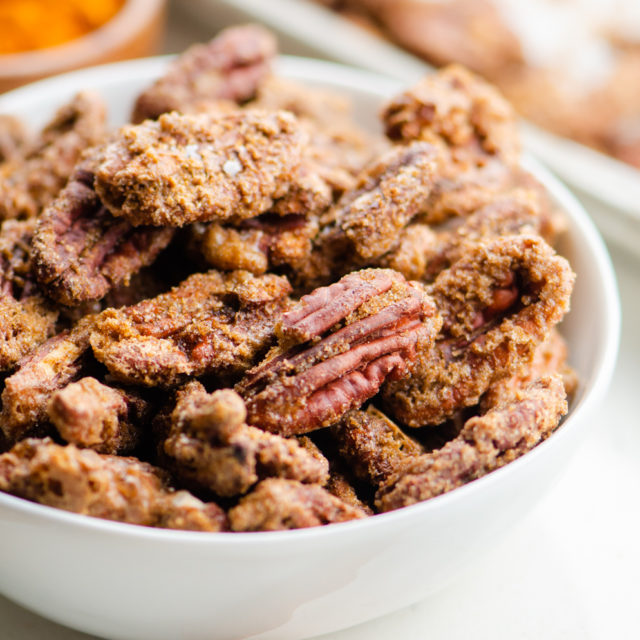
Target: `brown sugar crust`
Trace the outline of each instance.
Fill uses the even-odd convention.
[[[293,174],[300,161],[305,136],[293,116],[286,112],[271,112],[250,110],[221,114],[182,115],[174,112],[160,116],[158,120],[123,127],[115,140],[103,149],[102,161],[97,168],[94,186],[99,197],[113,215],[125,218],[134,225],[179,226],[198,221],[220,221],[234,216],[240,219],[254,217],[270,209],[276,199],[285,195],[294,179]]]
[[[480,416],[469,419],[458,436],[444,445],[441,449],[410,459],[381,485],[376,497],[376,507],[382,511],[388,511],[423,501],[451,490],[507,464],[535,446],[557,427],[561,418],[567,411],[566,395],[562,378],[559,374],[554,374],[515,391],[512,395]]]
[[[147,386],[174,386],[184,381],[187,376],[199,376],[207,374],[235,375],[251,367],[272,346],[274,325],[280,314],[290,306],[290,285],[285,278],[269,274],[258,277],[244,271],[223,272],[195,273],[169,292],[129,307],[105,310],[99,316],[90,340],[96,358],[105,365],[116,379],[126,383]]]
[[[90,92],[80,92],[67,104],[60,108],[52,120],[42,131],[37,141],[29,145],[25,145],[24,153],[10,161],[0,165],[0,219],[18,217],[23,218],[38,215],[66,183],[83,150],[101,141],[105,133],[105,122],[106,114],[103,101],[98,95]]]
[[[8,452],[0,455],[0,490],[42,504],[81,514],[122,522],[147,526],[208,531],[220,531],[226,528],[225,512],[213,503],[204,503],[185,491],[175,492],[167,486],[165,472],[135,458],[103,455],[88,449],[79,449],[74,445],[60,446],[49,440],[27,439],[17,444]]]
[[[522,364],[530,362],[535,349],[568,310],[574,275],[565,259],[556,255],[542,239],[531,236],[521,235],[501,238],[471,247],[464,257],[440,274],[428,289],[444,319],[444,323],[433,350],[421,352],[409,375],[402,380],[389,382],[383,390],[385,405],[394,417],[409,426],[416,427],[443,422],[461,408],[475,404],[492,383],[515,372]]]
[[[260,482],[252,492],[240,500],[239,504],[231,509],[228,513],[231,531],[268,531],[304,528],[357,519],[366,517],[362,510],[348,504],[318,485],[310,485],[291,480],[270,478]]]

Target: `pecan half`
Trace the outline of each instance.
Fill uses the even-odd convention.
[[[442,272],[427,290],[434,299],[445,322],[432,350],[421,352],[409,376],[401,380],[388,383],[383,391],[385,406],[403,424],[414,427],[441,423],[464,407],[474,405],[492,383],[515,372],[522,364],[529,363],[537,346],[568,311],[570,295],[575,277],[566,260],[556,254],[541,238],[525,235],[501,237],[490,242],[470,246],[464,257]]]
[[[79,449],[74,445],[60,446],[49,440],[27,439],[17,444],[8,452],[0,455],[0,490],[36,502],[73,512],[105,519],[148,526],[209,531],[219,531],[226,528],[226,518],[222,509],[213,503],[204,503],[185,491],[174,492],[166,483],[166,475],[163,471],[135,458],[103,455],[88,449]]]
[[[269,274],[258,277],[244,271],[225,273],[211,271],[205,274],[196,273],[167,293],[122,309],[107,309],[99,315],[96,327],[91,336],[91,343],[96,358],[104,364],[118,381],[147,386],[175,386],[188,376],[215,375],[235,375],[249,368],[268,350],[273,340],[273,328],[279,315],[291,305],[288,296],[291,287],[285,278]]]
[[[370,269],[350,274],[331,286],[319,289],[301,299],[297,306],[284,314],[276,329],[281,344],[269,354],[264,362],[247,373],[236,388],[246,400],[249,422],[267,430],[285,435],[308,432],[334,423],[348,410],[356,408],[375,394],[385,379],[394,379],[403,375],[419,350],[429,348],[439,328],[439,318],[431,299],[416,285],[406,282],[400,274],[392,271]]]
[[[76,169],[68,184],[45,210],[40,218],[33,240],[33,257],[34,269],[38,280],[50,297],[65,305],[76,306],[84,302],[102,298],[116,285],[128,283],[131,276],[143,267],[152,263],[173,237],[174,230],[170,228],[134,227],[125,220],[113,217],[105,208],[93,188],[93,174],[91,170],[95,162],[95,155],[91,154]]]
[[[328,476],[328,461],[317,451],[309,451],[295,439],[286,439],[247,425],[245,405],[240,396],[230,389],[221,390],[208,394],[199,382],[192,382],[178,393],[178,402],[171,416],[171,429],[163,447],[163,451],[175,476],[190,485],[208,489],[220,496],[226,497],[243,494],[260,479],[268,477],[278,477],[324,484]]]
[[[0,167],[0,218],[28,217],[37,215],[66,183],[82,151],[101,140],[104,136],[106,115],[103,101],[98,95],[90,92],[82,92],[77,94],[70,103],[60,108],[52,120],[43,130],[38,141],[26,149],[24,155]]]
[[[444,493],[482,476],[522,455],[548,436],[558,425],[561,418],[567,411],[566,395],[561,375],[556,374],[542,379],[514,393],[509,400],[490,409],[483,415],[468,419],[458,436],[437,450],[408,460],[392,475],[383,482],[376,495],[376,506],[381,511],[387,511],[410,505]]]
[[[51,395],[82,375],[90,356],[89,341],[89,334],[95,318],[87,315],[73,329],[60,333],[42,344],[20,362],[17,371],[5,380],[5,386],[1,396],[2,408],[0,415],[0,426],[10,444],[44,429],[47,423],[47,408]]]
[[[207,44],[197,44],[189,48],[172,63],[164,75],[140,95],[136,101],[131,121],[138,123],[147,118],[154,119],[164,113],[175,110],[186,114],[201,108],[204,104],[220,99],[242,103],[252,98],[263,80],[269,75],[271,62],[276,53],[276,42],[271,33],[256,25],[247,25],[224,30]]]
[[[48,416],[64,440],[83,448],[90,448],[100,453],[115,454],[125,454],[131,452],[140,441],[144,424],[150,417],[151,406],[141,395],[135,392],[107,386],[92,377],[85,377],[53,393],[48,404]]]
[[[238,504],[229,511],[230,528],[234,531],[267,531],[304,528],[323,525],[336,522],[342,522],[367,517],[362,509],[351,506],[317,485],[308,485],[292,480],[270,478],[260,482],[252,492],[240,500]]]
[[[157,120],[123,127],[116,139],[102,150],[103,159],[96,171],[95,188],[102,201],[113,215],[125,218],[135,225],[143,224],[181,226],[191,222],[254,217],[270,209],[276,199],[285,195],[295,180],[294,172],[300,163],[305,135],[293,116],[285,112],[247,111],[222,114],[181,115],[175,112],[163,115]]]

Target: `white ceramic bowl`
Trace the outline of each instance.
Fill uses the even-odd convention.
[[[596,230],[576,200],[547,173],[528,160],[527,166],[545,183],[568,217],[570,228],[560,247],[578,275],[570,312],[562,326],[571,348],[571,361],[582,381],[567,418],[557,433],[525,456],[485,477],[428,502],[364,520],[312,529],[269,533],[209,534],[151,529],[80,516],[0,494],[0,592],[24,606],[61,623],[104,637],[130,640],[225,639],[244,638],[299,639],[353,625],[410,604],[444,587],[462,567],[499,541],[502,533],[529,509],[553,485],[588,430],[590,416],[606,390],[613,369],[619,338],[619,304],[612,266]],[[0,112],[14,112],[39,125],[80,87],[101,90],[109,103],[114,124],[125,120],[135,95],[163,70],[167,59],[150,59],[76,72],[19,89],[0,98]],[[374,125],[380,101],[400,89],[397,83],[378,76],[323,62],[300,59],[282,59],[279,70],[283,75],[343,91],[355,99],[361,122]]]

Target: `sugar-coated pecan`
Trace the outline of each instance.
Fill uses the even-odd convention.
[[[363,518],[367,515],[359,508],[351,506],[317,485],[306,485],[294,480],[272,478],[261,481],[252,492],[240,500],[238,505],[228,511],[230,526],[233,531],[269,531],[304,528]]]
[[[102,99],[96,94],[89,92],[81,92],[68,104],[60,108],[52,120],[42,131],[36,143],[28,146],[24,154],[0,167],[0,218],[27,217],[37,215],[65,184],[83,150],[100,141],[104,135],[106,113]]]
[[[191,222],[254,217],[270,209],[276,199],[285,195],[296,178],[295,172],[300,162],[305,135],[293,116],[286,112],[249,110],[223,114],[182,115],[175,112],[163,115],[157,120],[123,127],[116,138],[102,150],[103,158],[96,171],[95,188],[103,203],[114,215],[123,217],[135,225],[143,224],[181,226]]]
[[[140,394],[133,391],[108,386],[91,377],[85,377],[53,393],[48,404],[48,416],[64,440],[83,448],[90,448],[100,453],[115,454],[125,454],[131,452],[140,441],[144,424],[150,417],[151,406]]]
[[[173,61],[165,74],[139,96],[135,104],[132,119],[136,123],[148,118],[155,119],[163,113],[171,111],[190,113],[215,100],[222,99],[242,103],[253,98],[261,82],[269,75],[271,62],[276,52],[276,42],[272,34],[257,25],[247,25],[224,30],[207,44],[195,44]]]
[[[381,511],[388,511],[423,501],[453,489],[482,476],[522,455],[548,436],[558,425],[561,418],[567,411],[566,395],[562,378],[559,374],[553,374],[516,391],[505,402],[491,408],[483,415],[473,417],[467,420],[460,434],[441,448],[429,453],[409,459],[393,474],[383,482],[377,493],[376,506]]]
[[[471,245],[463,257],[448,269],[441,272],[431,286],[427,288],[444,320],[441,331],[432,350],[421,352],[409,375],[401,380],[388,382],[383,391],[386,407],[401,423],[415,427],[441,423],[463,407],[474,405],[492,383],[515,372],[524,363],[529,363],[538,344],[543,341],[569,308],[569,299],[575,277],[566,260],[558,255],[539,237],[521,235],[501,237],[490,242]]]
[[[51,395],[82,375],[90,355],[89,342],[89,333],[95,317],[86,316],[73,329],[60,333],[42,344],[18,363],[18,370],[6,379],[1,398],[2,408],[0,415],[0,426],[9,442],[13,443],[27,436],[35,433],[47,425],[47,408]]]
[[[190,486],[207,489],[222,497],[228,497],[246,493],[260,478],[277,477],[324,484],[328,476],[328,461],[317,451],[310,451],[294,439],[286,439],[245,424],[246,410],[241,397],[229,388],[208,394],[199,382],[192,382],[179,392],[176,406],[171,416],[171,425],[168,437],[163,444],[163,452],[175,477]]]
[[[463,156],[468,153],[475,155],[479,153],[500,158],[508,165],[514,166],[518,163],[520,148],[515,112],[506,100],[490,85],[461,66],[452,65],[426,77],[413,87],[391,100],[384,110],[382,116],[387,135],[393,140],[406,142],[419,139],[442,144]]]
[[[273,343],[273,328],[279,315],[290,306],[290,285],[286,279],[272,274],[257,277],[245,271],[222,273],[211,271],[204,274],[196,273],[167,293],[122,309],[107,309],[101,313],[91,337],[91,343],[96,358],[105,364],[113,376],[120,381],[147,386],[175,386],[188,376],[215,375],[236,375],[254,365]]]
[[[371,407],[366,411],[356,410],[348,412],[337,425],[332,428],[332,434],[338,444],[338,450],[341,457],[356,476],[376,487],[390,476],[408,459],[420,455],[424,451],[421,445],[406,434],[386,416],[381,412]]]
[[[328,492],[350,506],[361,511],[366,516],[373,515],[373,511],[369,505],[361,499],[352,483],[349,480],[342,472],[335,469],[331,466],[329,479],[325,487]]]
[[[246,400],[249,422],[267,430],[286,435],[308,432],[334,423],[347,411],[358,407],[376,393],[385,379],[396,379],[403,375],[420,350],[429,348],[441,323],[432,301],[418,285],[406,282],[401,275],[390,270],[370,269],[349,274],[331,286],[318,289],[302,299],[292,310],[284,314],[276,329],[281,344],[270,352],[264,362],[248,372],[236,388]]]
[[[104,297],[114,286],[128,283],[131,276],[143,267],[150,264],[169,243],[174,233],[172,228],[134,227],[123,218],[115,218],[103,205],[93,188],[93,168],[96,157],[92,152],[76,169],[68,184],[48,206],[40,217],[33,241],[33,264],[38,280],[50,297],[63,304],[73,306]]]
[[[58,313],[44,298],[40,293],[31,272],[31,251],[30,246],[35,226],[35,219],[26,220],[5,220],[0,226],[0,371],[9,370],[22,358],[53,334]]]
[[[185,491],[175,492],[167,486],[165,472],[135,458],[99,454],[91,449],[78,449],[75,445],[59,446],[48,439],[40,440],[31,438],[18,443],[8,452],[0,455],[0,490],[32,501],[77,513],[116,521],[148,526],[209,531],[219,531],[226,528],[226,515],[215,503],[204,503]]]

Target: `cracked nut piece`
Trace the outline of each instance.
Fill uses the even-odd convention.
[[[411,458],[380,486],[376,496],[376,506],[381,511],[388,511],[420,502],[454,489],[482,476],[510,462],[534,447],[557,427],[561,418],[567,411],[566,395],[562,378],[559,374],[554,374],[515,391],[506,401],[493,407],[483,415],[469,418],[458,436],[433,452]]]
[[[189,486],[207,489],[222,497],[229,497],[246,493],[258,480],[268,477],[281,477],[308,483],[324,484],[328,477],[328,461],[317,451],[310,451],[295,439],[287,439],[247,425],[245,405],[241,397],[229,388],[208,394],[200,383],[193,381],[179,392],[176,406],[172,414],[169,434],[163,445],[163,452],[168,458],[168,464],[174,475]]]
[[[106,210],[93,188],[94,177],[91,168],[95,162],[95,155],[89,155],[77,168],[67,185],[41,215],[33,240],[33,257],[34,269],[39,282],[52,298],[65,305],[75,306],[84,302],[102,298],[115,286],[128,283],[130,278],[143,267],[152,263],[173,237],[174,230],[170,228],[134,227],[123,219],[114,217]]]
[[[113,215],[125,218],[134,225],[179,226],[198,221],[219,221],[234,217],[239,219],[254,217],[269,210],[276,199],[285,195],[295,180],[293,175],[301,160],[304,135],[294,116],[286,112],[272,112],[247,110],[224,114],[182,115],[176,112],[162,115],[158,120],[123,127],[114,141],[102,148],[102,160],[96,171],[95,188],[101,200]]]
[[[91,344],[96,358],[105,365],[116,379],[129,384],[170,387],[182,383],[187,376],[216,375],[236,375],[253,366],[273,343],[273,326],[281,313],[289,308],[290,285],[285,278],[269,274],[257,277],[245,271],[224,272],[195,273],[170,291],[132,306],[119,309],[107,309],[100,314],[91,337]]]
[[[26,146],[24,154],[0,166],[0,218],[29,217],[37,215],[41,211],[66,183],[83,150],[99,142],[104,136],[106,115],[104,103],[98,95],[90,92],[79,92],[70,103],[60,108],[50,123],[43,129],[37,142]]]
[[[62,332],[42,344],[20,362],[17,371],[5,379],[5,386],[1,396],[2,410],[0,414],[0,425],[9,443],[14,443],[28,435],[33,435],[47,426],[47,408],[51,395],[82,375],[90,355],[89,342],[89,333],[94,321],[94,316],[86,316],[71,330]]]
[[[403,424],[413,427],[440,424],[461,409],[478,403],[482,394],[496,381],[512,374],[522,365],[530,363],[536,348],[569,309],[569,300],[575,276],[564,258],[560,257],[540,237],[520,235],[502,237],[489,242],[471,246],[463,257],[448,269],[441,272],[428,290],[445,321],[433,349],[421,352],[409,375],[401,380],[389,382],[383,390],[384,406]]]
[[[228,513],[231,531],[269,531],[305,528],[367,517],[362,509],[350,505],[330,493],[319,485],[306,485],[294,480],[269,478],[260,482],[252,492],[240,500],[237,506],[233,507]]]
[[[26,220],[5,220],[0,227],[0,371],[10,370],[24,357],[40,344],[53,335],[58,313],[40,293],[31,272],[30,246],[35,226],[35,218]]]
[[[79,449],[74,445],[60,446],[47,439],[41,440],[30,438],[17,444],[8,452],[0,455],[0,490],[42,504],[77,513],[115,521],[148,526],[209,531],[219,531],[226,528],[226,515],[215,503],[204,503],[185,491],[174,491],[167,486],[165,472],[133,457],[103,455],[89,449]]]
[[[306,296],[290,311],[284,314],[276,327],[280,346],[272,350],[261,364],[248,372],[235,389],[246,399],[249,422],[267,430],[287,436],[311,431],[334,423],[347,411],[358,407],[376,393],[385,379],[397,379],[403,375],[420,350],[429,349],[440,326],[440,320],[432,301],[416,283],[407,283],[401,275],[390,270],[370,269],[349,274],[333,285],[318,289]]]
[[[83,448],[90,448],[100,453],[115,454],[122,455],[131,452],[140,441],[145,422],[150,418],[151,405],[138,393],[108,386],[91,377],[85,377],[53,393],[48,404],[48,416],[64,440]]]
[[[145,119],[154,119],[164,113],[171,111],[190,113],[218,100],[230,100],[241,104],[254,97],[262,81],[269,75],[271,62],[276,53],[276,41],[271,33],[256,24],[224,29],[219,35],[208,43],[193,45],[175,60],[164,75],[139,96],[135,104],[132,121],[138,123]]]

